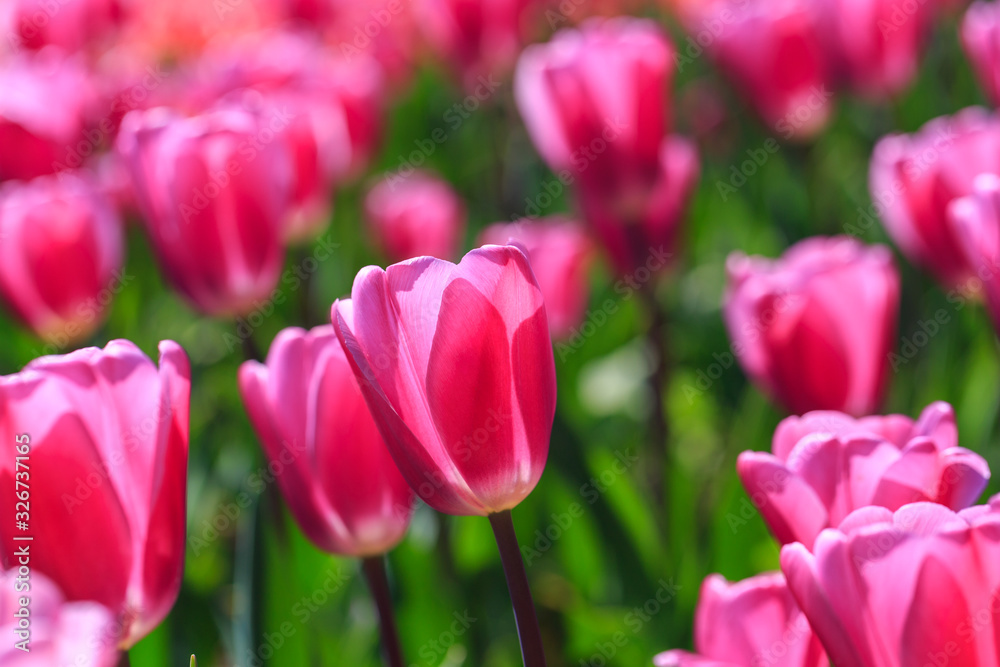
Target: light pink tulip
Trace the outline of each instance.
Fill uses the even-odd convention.
[[[988,99],[995,105],[1000,104],[1000,5],[994,2],[979,1],[972,4],[966,13],[961,26],[962,44],[976,74],[979,82]]]
[[[285,329],[276,337],[265,364],[249,360],[240,368],[239,383],[244,402],[268,459],[284,471],[276,480],[302,530],[319,548],[334,554],[365,557],[381,554],[393,548],[403,537],[408,526],[413,495],[389,454],[362,396],[353,372],[332,326],[326,325],[307,331],[297,328]]]
[[[459,265],[425,257],[390,266],[386,271],[372,266],[361,271],[355,281],[351,300],[337,301],[332,312],[335,327],[376,422],[403,476],[422,499],[441,512],[460,515],[487,515],[514,508],[536,486],[545,466],[555,409],[556,389],[554,364],[543,299],[526,256],[516,246],[486,246],[468,253]]]
[[[1000,497],[987,506],[978,506],[956,513],[940,504],[924,503],[908,504],[894,513],[882,507],[867,507],[850,514],[838,528],[821,532],[811,553],[802,543],[784,546],[780,559],[789,587],[836,667],[901,667],[931,665],[994,666],[1000,663]]]
[[[31,509],[28,532],[15,531],[13,520],[0,523],[0,562],[7,568],[14,566],[16,550],[25,543],[13,540],[16,534],[31,534],[31,569],[52,579],[70,601],[93,600],[109,608],[123,623],[119,647],[127,650],[164,620],[177,598],[182,579],[186,534],[186,495],[190,374],[187,358],[177,343],[160,342],[160,370],[131,341],[115,340],[102,349],[88,348],[62,356],[42,357],[28,364],[21,373],[0,378],[0,494],[13,499],[15,491],[15,436],[28,435]]]
[[[544,297],[550,333],[554,339],[568,338],[584,318],[589,295],[588,272],[593,256],[593,245],[582,227],[576,221],[554,217],[538,221],[524,220],[509,224],[498,224],[488,227],[480,236],[479,243],[503,245],[513,242],[519,243],[527,250],[532,269]]]
[[[933,272],[939,281],[948,288],[955,287],[972,276],[954,229],[948,222],[948,207],[952,200],[972,194],[975,178],[982,173],[1000,173],[1000,120],[992,113],[973,107],[960,112],[954,116],[934,119],[913,135],[892,135],[882,139],[875,147],[870,168],[870,187],[875,210],[885,223],[886,229],[910,260]]]
[[[7,667],[48,667],[68,665],[87,667],[112,667],[118,663],[118,632],[121,628],[107,608],[95,602],[66,602],[58,588],[42,574],[32,571],[26,578],[15,566],[5,572],[0,571],[0,636],[5,637],[0,647],[0,663]],[[27,630],[17,627],[23,618],[30,626]],[[14,616],[23,612],[27,613],[27,618]]]
[[[965,262],[972,276],[966,284],[966,293],[983,293],[995,326],[1000,332],[1000,176],[993,174],[982,174],[976,178],[973,193],[967,197],[953,200],[949,207],[949,217],[953,232],[959,243]]]
[[[899,278],[888,247],[867,246],[850,237],[815,237],[793,245],[778,261],[734,253],[727,263],[729,282],[724,301],[724,315],[735,355],[751,379],[791,412],[801,414],[814,410],[836,410],[859,416],[877,411],[887,383],[889,354],[895,344],[899,299]]]
[[[292,178],[290,158],[280,135],[294,118],[282,110],[272,110],[260,116],[234,108],[222,108],[194,118],[182,118],[166,109],[158,108],[143,112],[131,112],[123,122],[117,146],[128,167],[145,226],[168,279],[195,308],[211,315],[240,315],[250,311],[269,298],[278,283],[284,259],[282,232],[288,209]]]
[[[745,452],[738,459],[737,470],[748,494],[781,544],[800,542],[809,548],[823,529],[837,526],[854,510],[873,505],[895,510],[907,504],[925,501],[939,503],[958,511],[976,502],[990,479],[989,465],[978,454],[958,446],[958,437],[952,407],[940,401],[927,407],[917,422],[900,415],[854,419],[840,412],[813,412],[784,420],[774,434],[773,453]]]
[[[731,584],[719,575],[712,575],[703,582],[695,620],[695,654],[678,650],[669,651],[655,657],[655,667],[760,667],[767,664],[776,667],[826,667],[829,663],[822,648],[788,589],[784,577],[779,573],[768,573]]]
[[[0,185],[0,296],[38,336],[59,347],[85,338],[101,324],[112,296],[128,280],[122,275],[123,253],[122,224],[112,206],[89,180],[73,172],[57,176],[42,177],[27,183],[16,181]]]
[[[447,182],[428,172],[413,172],[408,175],[388,174],[369,191],[364,202],[364,211],[372,237],[380,249],[391,262],[399,262],[416,257],[429,256],[447,260],[455,258],[459,253],[466,225],[465,206],[458,195]]]

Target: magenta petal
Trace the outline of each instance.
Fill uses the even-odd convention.
[[[814,490],[804,480],[774,457],[766,453],[744,452],[738,458],[737,471],[744,486],[753,503],[757,507],[772,533],[781,545],[800,541],[810,547],[822,529],[828,526],[829,518],[827,509]]]

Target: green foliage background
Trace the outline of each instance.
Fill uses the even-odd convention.
[[[724,201],[717,184],[771,136],[703,56],[685,64],[674,85],[674,98],[705,81],[721,90],[727,118],[702,148],[703,175],[687,221],[687,238],[677,269],[661,283],[657,299],[667,315],[672,374],[662,407],[653,405],[642,381],[646,316],[636,299],[623,299],[606,264],[593,271],[592,307],[611,299],[621,307],[570,353],[557,354],[559,399],[548,467],[537,489],[513,514],[522,545],[533,548],[528,569],[552,666],[649,665],[655,652],[689,645],[700,580],[715,571],[734,581],[778,566],[778,550],[739,484],[733,464],[740,450],[770,448],[770,436],[783,414],[750,385],[736,364],[705,388],[704,378],[730,347],[720,314],[725,258],[734,249],[776,257],[791,243],[811,235],[853,232],[867,242],[888,242],[881,225],[865,225],[858,212],[871,204],[867,187],[868,160],[876,139],[893,130],[914,131],[929,119],[984,102],[958,44],[956,22],[938,24],[918,82],[891,108],[840,98],[829,129],[808,145],[786,144]],[[197,317],[166,287],[140,231],[131,226],[126,273],[133,278],[117,297],[109,319],[91,344],[128,337],[153,356],[159,339],[175,339],[189,352],[193,367],[189,492],[189,543],[183,591],[169,620],[131,652],[132,663],[141,667],[177,666],[196,652],[202,665],[258,665],[380,665],[375,613],[356,562],[324,555],[307,542],[285,509],[275,486],[253,476],[265,463],[237,393],[236,371],[243,358],[234,323]],[[442,516],[422,506],[405,541],[390,556],[390,571],[406,656],[412,666],[506,667],[520,664],[518,642],[500,563],[486,519]],[[539,161],[510,99],[509,79],[493,99],[452,132],[443,114],[464,95],[439,71],[424,67],[391,112],[383,149],[371,174],[392,169],[438,126],[446,128],[449,137],[427,160],[466,198],[471,216],[467,248],[484,225],[516,215],[555,178]],[[888,410],[915,416],[931,400],[947,400],[956,407],[962,445],[983,454],[994,469],[1000,469],[996,416],[1000,391],[997,340],[982,306],[968,302],[959,310],[930,279],[897,255],[904,280],[900,336],[908,338],[941,308],[950,321],[893,374]],[[363,230],[359,205],[363,184],[338,193],[328,241],[338,244],[332,258],[319,264],[308,287],[282,287],[289,298],[252,333],[262,350],[284,326],[322,324],[334,299],[348,293],[355,272],[368,263],[381,263]],[[665,409],[671,432],[665,469],[670,513],[664,535],[647,479],[657,474],[648,435],[648,410]],[[41,352],[42,343],[0,315],[0,373],[13,373]],[[646,617],[635,612],[651,601],[665,582],[677,593]],[[616,454],[639,453],[640,461],[621,474],[615,473]],[[455,614],[477,619],[453,638]],[[544,213],[572,211],[564,193]],[[307,249],[289,253],[289,270],[311,255]],[[686,134],[692,117],[681,108],[677,122]],[[684,36],[671,26],[676,42],[685,47]]]

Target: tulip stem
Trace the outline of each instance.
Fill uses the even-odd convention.
[[[116,667],[130,667],[130,661],[129,656],[127,651],[122,651],[118,662]]]
[[[659,510],[658,514],[667,544],[670,542],[669,530],[671,513],[667,480],[670,464],[670,430],[665,411],[665,394],[669,378],[670,351],[667,339],[667,325],[666,318],[658,304],[653,289],[642,289],[642,295],[647,307],[650,324],[647,334],[648,342],[656,355],[655,365],[649,380],[653,401],[650,430],[651,447],[649,453],[652,460],[649,471],[651,491],[659,503]]]
[[[362,561],[362,568],[367,580],[379,614],[382,644],[386,660],[389,667],[404,667],[404,661],[394,614],[385,564],[385,556],[366,557]]]
[[[510,510],[488,515],[496,538],[513,607],[521,645],[524,667],[545,667],[546,663],[540,629]]]

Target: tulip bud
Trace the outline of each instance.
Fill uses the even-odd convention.
[[[963,297],[983,292],[996,329],[1000,332],[1000,178],[995,174],[981,174],[976,178],[973,193],[967,197],[951,201],[948,211],[948,217],[954,234],[958,241],[963,258],[971,276],[959,292]]]
[[[1000,38],[1000,8],[995,2],[976,2],[968,9],[962,22],[961,33],[963,47],[976,74],[981,87],[990,101],[995,105],[1000,104]]]
[[[749,376],[776,400],[793,413],[800,414],[814,410],[837,410],[853,415],[869,414],[878,408],[885,389],[890,351],[894,343],[899,307],[899,278],[888,249],[882,246],[868,247],[848,237],[813,238],[795,244],[778,261],[735,253],[728,260],[729,281],[723,308],[735,355]]]
[[[70,601],[92,600],[106,606],[123,624],[119,646],[127,650],[164,620],[177,598],[182,579],[186,534],[186,494],[190,376],[187,358],[180,346],[168,340],[160,344],[160,370],[131,341],[115,340],[102,349],[88,348],[62,356],[42,357],[28,364],[21,373],[0,378],[0,432],[13,435],[0,441],[1,466],[0,493],[11,499],[15,494],[15,448],[27,445],[31,482],[31,512],[23,533],[31,536],[31,569],[50,578]],[[16,564],[15,553],[25,542],[15,541],[14,523],[0,532],[0,560],[6,568]]]

